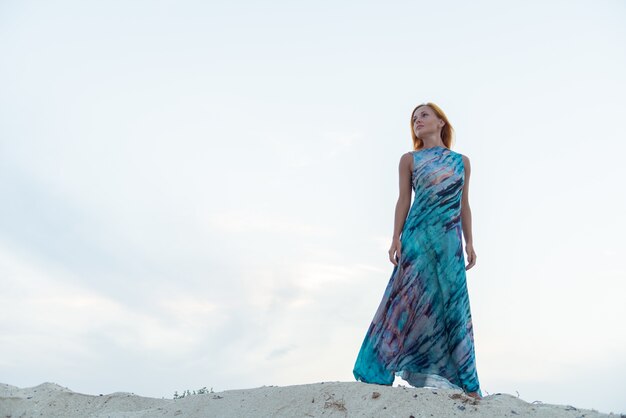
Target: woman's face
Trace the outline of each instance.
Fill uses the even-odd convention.
[[[422,106],[415,110],[413,117],[413,127],[416,137],[423,137],[428,134],[435,134],[439,133],[441,128],[445,123],[443,120],[439,119],[431,108],[427,106]]]

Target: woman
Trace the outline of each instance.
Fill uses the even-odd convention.
[[[468,198],[470,170],[470,163],[467,157],[451,150],[453,129],[443,111],[432,102],[416,106],[411,115],[411,128],[414,150],[401,156],[399,167],[400,191],[395,211],[394,232],[388,258],[395,266],[381,301],[364,339],[353,370],[354,377],[362,382],[392,385],[395,377],[399,376],[415,387],[457,388],[478,399],[482,397],[475,364],[473,330],[465,271],[475,266],[476,256],[472,243],[471,214]],[[465,267],[462,244],[463,234],[468,263]],[[411,206],[411,188],[416,194]]]

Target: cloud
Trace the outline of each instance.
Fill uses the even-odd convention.
[[[275,214],[254,212],[246,209],[239,209],[226,212],[216,212],[205,215],[203,219],[204,225],[208,230],[217,231],[221,233],[234,233],[238,234],[247,233],[269,233],[275,236],[281,234],[293,234],[302,236],[328,237],[333,235],[333,231],[328,227],[300,221]]]

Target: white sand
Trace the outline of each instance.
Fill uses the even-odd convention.
[[[590,410],[578,409],[572,406],[528,403],[514,396],[506,394],[494,394],[477,401],[458,390],[384,386],[354,382],[326,382],[322,383],[289,386],[264,386],[259,388],[227,391],[191,396],[176,400],[147,398],[127,393],[116,393],[100,396],[95,396],[76,393],[53,383],[45,383],[32,388],[20,388],[0,383],[0,418],[35,417],[111,417],[222,417],[226,418],[265,417],[415,417],[559,417],[618,417],[619,415],[605,414]]]

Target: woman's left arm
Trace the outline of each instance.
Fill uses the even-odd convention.
[[[469,158],[462,154],[464,165],[465,178],[462,195],[461,214],[461,219],[463,234],[465,241],[465,251],[466,251],[468,263],[464,269],[468,270],[474,266],[476,262],[476,254],[473,247],[472,226],[472,222],[471,211],[469,203],[469,182],[471,170],[470,162]]]

